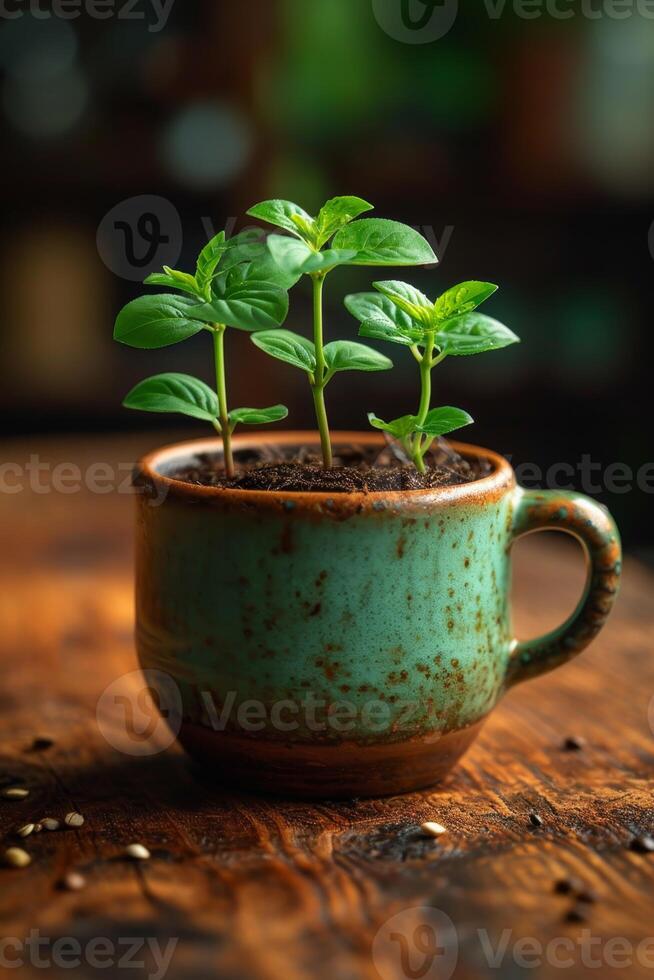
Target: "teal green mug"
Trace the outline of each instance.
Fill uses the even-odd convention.
[[[163,702],[172,680],[181,709],[173,724],[180,742],[217,778],[255,790],[307,797],[365,796],[403,792],[437,783],[465,750],[502,694],[516,682],[547,671],[577,655],[601,629],[616,596],[620,573],[620,545],[616,526],[604,508],[578,493],[518,488],[510,463],[494,453],[473,446],[453,444],[466,457],[487,461],[489,474],[471,483],[431,490],[340,494],[237,490],[190,485],[168,475],[199,453],[220,451],[220,440],[203,440],[166,447],[143,458],[137,468],[137,494],[136,638],[141,667]],[[580,540],[589,562],[586,589],[573,615],[560,628],[536,640],[518,644],[512,634],[509,601],[511,544],[521,535],[544,528],[568,532]],[[316,433],[287,432],[236,438],[235,452],[262,445],[319,445]],[[334,443],[383,446],[382,436],[375,433],[335,433]]]

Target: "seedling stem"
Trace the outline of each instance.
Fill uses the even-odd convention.
[[[226,476],[230,479],[234,478],[235,473],[231,443],[231,426],[228,414],[225,371],[224,340],[226,325],[214,322],[213,328],[215,369],[216,375],[216,389],[219,407],[219,423],[216,427],[222,436],[224,461]]]
[[[326,383],[326,366],[324,354],[323,331],[323,286],[325,277],[325,273],[317,273],[311,276],[313,292],[313,334],[316,363],[316,367],[313,381],[311,385],[318,429],[319,429],[324,468],[329,469],[332,465],[332,450],[324,396],[324,390]]]

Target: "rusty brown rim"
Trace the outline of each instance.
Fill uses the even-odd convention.
[[[382,502],[388,507],[398,508],[415,507],[423,508],[442,504],[482,502],[498,498],[515,485],[514,473],[508,461],[495,452],[469,444],[452,442],[452,446],[465,457],[486,459],[493,468],[489,475],[471,483],[435,489],[344,494],[321,492],[273,491],[220,488],[195,485],[161,474],[160,468],[180,457],[203,452],[216,452],[221,450],[220,438],[208,438],[171,444],[148,453],[137,463],[137,476],[153,486],[159,495],[170,495],[190,501],[271,506],[322,508],[328,503],[329,510],[337,512],[345,510],[379,509]],[[234,436],[234,449],[244,449],[263,444],[291,445],[295,444],[319,446],[319,434],[314,431],[259,432]],[[369,446],[382,446],[384,441],[382,434],[371,432],[337,431],[332,434],[333,445],[355,442]]]

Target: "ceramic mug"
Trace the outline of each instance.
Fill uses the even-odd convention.
[[[309,797],[380,795],[417,789],[438,781],[473,740],[486,716],[509,686],[558,666],[580,652],[600,630],[616,597],[620,572],[620,545],[616,526],[604,508],[575,492],[526,490],[517,486],[510,463],[490,450],[454,443],[460,454],[488,462],[490,474],[472,483],[430,490],[341,494],[219,489],[188,484],[167,475],[200,452],[220,452],[220,440],[202,440],[170,446],[147,455],[137,466],[138,503],[136,636],[140,663],[149,678],[171,677],[182,700],[177,737],[217,777],[257,790]],[[564,624],[544,637],[519,644],[513,637],[509,607],[510,547],[519,536],[544,528],[568,532],[581,541],[589,563],[586,589],[574,613]],[[234,439],[236,452],[263,444],[319,446],[316,433],[258,433]],[[383,446],[382,436],[375,433],[335,433],[333,443]]]

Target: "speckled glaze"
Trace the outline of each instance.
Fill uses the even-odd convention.
[[[183,713],[179,739],[218,775],[252,788],[306,796],[364,795],[404,791],[435,782],[451,767],[509,685],[552,668],[580,652],[600,629],[616,596],[620,569],[620,546],[616,527],[604,508],[576,493],[526,491],[516,486],[512,468],[499,456],[476,447],[455,444],[460,453],[488,458],[492,474],[471,484],[426,491],[339,494],[243,491],[191,486],[165,475],[195,452],[219,451],[218,439],[171,446],[145,457],[138,466],[137,644],[140,661],[156,684],[157,671],[171,676],[180,690]],[[585,547],[589,569],[587,588],[576,611],[564,625],[544,638],[519,645],[513,638],[508,601],[511,543],[523,533],[552,527],[575,535]],[[316,434],[290,432],[236,438],[236,449],[263,443],[315,444]],[[383,444],[376,433],[336,433],[334,443]]]

